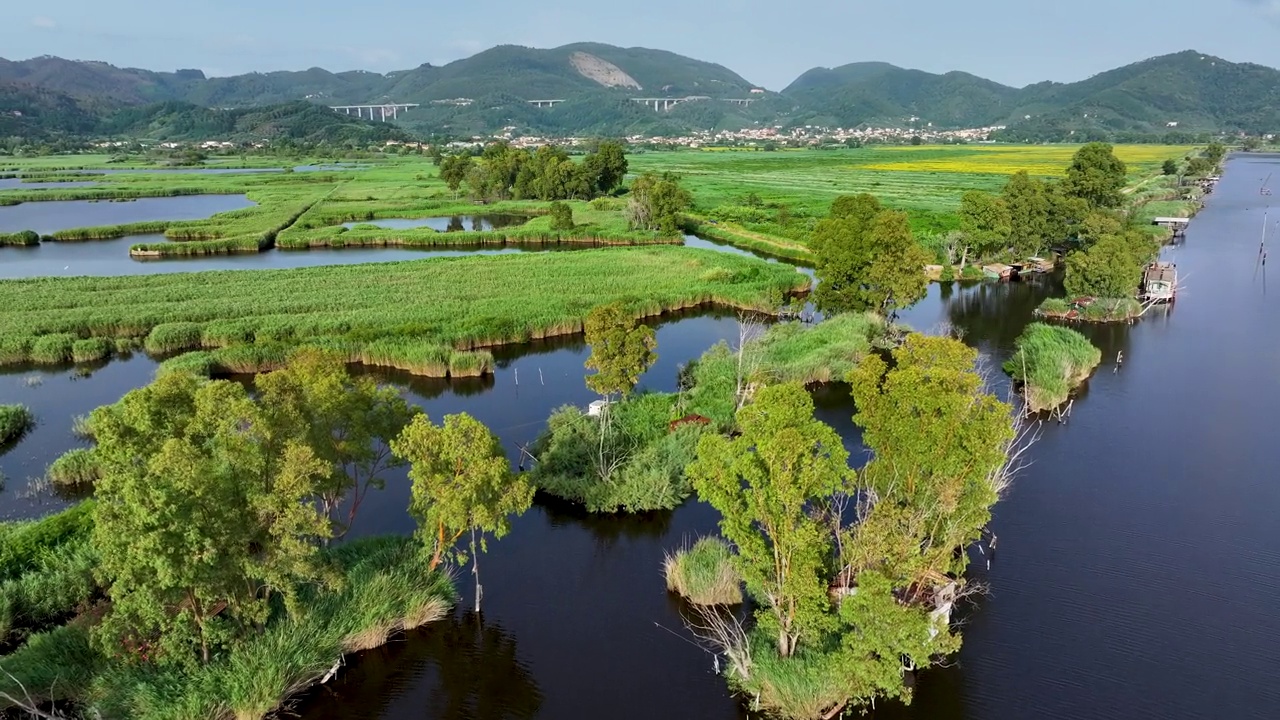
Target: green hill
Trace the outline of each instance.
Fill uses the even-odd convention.
[[[251,108],[225,110],[205,108],[187,103],[173,102],[122,110],[100,124],[96,132],[110,135],[136,137],[167,141],[216,139],[243,142],[288,138],[305,142],[338,144],[353,142],[361,144],[410,139],[410,135],[396,125],[362,120],[336,113],[324,107],[301,101]]]

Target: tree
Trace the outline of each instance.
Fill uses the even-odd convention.
[[[1197,177],[1203,177],[1212,174],[1215,170],[1216,166],[1210,159],[1203,157],[1193,157],[1188,163],[1186,173],[1188,176]]]
[[[652,328],[638,323],[621,302],[597,307],[589,313],[584,324],[586,341],[591,348],[591,354],[584,366],[590,370],[596,370],[596,374],[587,377],[586,382],[590,389],[606,397],[614,394],[629,395],[643,374],[656,360],[656,338]]]
[[[658,176],[647,172],[633,182],[627,210],[628,219],[632,228],[660,232],[668,235],[678,233],[680,226],[680,214],[691,206],[692,198],[688,191],[681,187],[677,177],[668,173]]]
[[[469,155],[452,155],[445,158],[441,164],[439,173],[441,178],[456,196],[462,183],[469,178],[475,166],[474,159]]]
[[[1009,231],[1008,242],[1020,259],[1038,255],[1055,239],[1050,232],[1051,201],[1048,188],[1043,181],[1030,177],[1026,171],[1020,171],[1011,177],[1001,194],[1009,215]]]
[[[621,185],[628,170],[628,163],[623,145],[614,141],[605,141],[600,143],[596,150],[585,157],[583,163],[590,186],[592,194],[608,195]]]
[[[154,384],[127,394],[118,404],[95,411],[92,417],[101,469],[93,539],[101,558],[96,573],[107,588],[110,608],[94,636],[102,651],[115,656],[123,649],[137,659],[177,665],[209,661],[222,645],[267,620],[271,593],[281,592],[291,610],[298,585],[333,581],[319,561],[317,542],[328,537],[328,525],[312,503],[318,486],[324,481],[326,467],[305,445],[292,440],[278,443],[261,411],[241,385],[223,381],[210,383],[179,372],[162,376]]]
[[[1225,156],[1227,151],[1225,145],[1220,142],[1214,141],[1207,146],[1204,152],[1204,156],[1211,164],[1215,168],[1220,165]]]
[[[842,564],[846,580],[873,569],[889,579],[896,588],[918,588],[949,582],[949,576],[963,572],[965,557],[954,552],[977,539],[1003,486],[1009,447],[1014,438],[1012,408],[985,392],[983,379],[977,368],[978,352],[955,339],[911,334],[892,354],[892,365],[877,355],[868,355],[848,377],[858,411],[853,420],[863,429],[863,440],[874,456],[862,471],[862,481],[877,498],[869,515],[841,545],[845,551]]]
[[[1011,232],[1011,212],[1003,199],[986,192],[973,190],[965,192],[962,196],[959,213],[960,227],[965,236],[967,243],[964,255],[967,259],[968,250],[972,249],[982,257],[1000,254],[1008,249]],[[962,259],[962,267],[966,262]]]
[[[551,224],[551,229],[558,232],[571,231],[576,227],[573,218],[572,209],[566,204],[559,201],[551,202],[550,210]]]
[[[777,652],[784,658],[793,656],[802,638],[818,638],[830,627],[829,604],[823,572],[831,553],[831,537],[811,511],[814,503],[844,489],[848,477],[847,454],[837,432],[813,418],[813,402],[802,385],[788,384],[764,388],[757,395],[754,403],[737,412],[741,435],[734,439],[708,434],[699,441],[697,459],[686,469],[701,498],[721,512],[720,530],[737,549],[736,562],[751,596],[759,603],[757,618],[761,630],[776,637]]]
[[[828,217],[818,223],[812,236],[811,247],[815,255],[815,269],[820,280],[814,299],[823,310],[831,312],[875,310],[890,312],[916,303],[927,292],[927,281],[922,269],[929,261],[928,254],[914,239],[905,213],[883,210],[875,197],[864,195],[837,198]]]
[[[1088,203],[1083,199],[1069,195],[1065,190],[1062,183],[1047,184],[1048,213],[1046,217],[1046,244],[1050,247],[1060,247],[1077,237],[1080,222],[1090,211]]]
[[[1113,299],[1134,297],[1139,287],[1144,267],[1155,252],[1155,243],[1138,231],[1129,231],[1124,233],[1102,235],[1086,250],[1080,250],[1070,253],[1066,259],[1066,274],[1064,284],[1069,294],[1076,296],[1088,296]]]
[[[1178,164],[1176,160],[1168,159],[1162,163],[1162,173],[1167,176],[1173,176],[1178,174]]]
[[[371,376],[352,377],[346,369],[345,360],[334,353],[313,349],[304,349],[293,354],[283,369],[256,377],[255,384],[272,428],[279,437],[296,439],[314,450],[316,456],[327,464],[326,481],[318,492],[320,509],[334,525],[336,537],[341,537],[348,531],[369,491],[384,487],[384,473],[400,466],[391,453],[388,444],[419,411],[411,408],[396,388],[380,385]],[[339,514],[346,504],[346,517],[339,521]]]
[[[484,425],[467,414],[448,415],[441,426],[436,426],[424,415],[418,415],[392,443],[395,454],[411,464],[409,475],[413,483],[410,511],[419,523],[418,533],[431,557],[430,566],[433,570],[447,558],[464,565],[470,559],[476,584],[476,612],[480,610],[482,587],[479,580],[478,553],[487,550],[486,532],[499,540],[510,531],[510,516],[523,514],[531,505],[534,489],[524,478],[513,475],[498,438]],[[470,539],[466,553],[457,547],[457,541],[469,533]]]
[[[1126,183],[1127,169],[1125,163],[1116,157],[1110,144],[1098,142],[1093,142],[1082,147],[1075,155],[1063,183],[1064,189],[1068,195],[1079,198],[1087,202],[1091,208],[1112,208],[1120,206],[1123,201],[1122,191]]]

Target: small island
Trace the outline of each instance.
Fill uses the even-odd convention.
[[[1101,361],[1101,351],[1082,334],[1074,330],[1042,323],[1032,323],[1016,341],[1016,351],[1003,367],[1017,383],[1021,384],[1028,412],[1035,413],[1059,407],[1068,400],[1072,391],[1086,380]]]

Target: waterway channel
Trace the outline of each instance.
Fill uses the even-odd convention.
[[[1103,352],[1104,364],[1077,399],[1068,424],[1043,424],[1028,466],[994,514],[1000,555],[990,569],[976,563],[973,574],[992,589],[968,617],[964,648],[951,667],[921,674],[913,706],[880,706],[875,718],[1004,720],[1026,718],[1270,718],[1280,706],[1274,649],[1280,630],[1274,599],[1280,591],[1280,485],[1273,470],[1280,456],[1272,418],[1280,404],[1280,321],[1257,258],[1265,201],[1257,192],[1263,177],[1280,168],[1280,157],[1243,155],[1230,159],[1224,178],[1180,246],[1168,250],[1188,286],[1175,305],[1128,325],[1082,327]],[[486,582],[484,619],[461,615],[351,660],[336,680],[303,696],[294,711],[305,719],[451,720],[465,718],[741,718],[748,715],[713,671],[712,658],[686,640],[678,602],[665,592],[660,572],[663,553],[715,528],[715,511],[700,503],[636,518],[597,518],[541,501],[484,557]],[[434,417],[464,410],[494,428],[509,453],[536,435],[551,408],[592,399],[581,380],[587,351],[578,338],[505,349],[494,377],[457,383],[382,373]],[[0,403],[25,402],[42,418],[40,427],[0,459],[11,485],[0,497],[0,517],[45,511],[61,503],[21,498],[25,481],[72,444],[71,419],[149,380],[155,362],[139,355],[89,371],[0,369]],[[901,318],[922,331],[950,324],[990,360],[997,392],[1008,392],[997,367],[1043,297],[1058,290],[1052,277],[1028,283],[931,286],[928,297]],[[642,380],[644,388],[671,390],[678,366],[735,332],[732,316],[703,313],[662,322],[658,329],[659,362]],[[397,478],[363,506],[354,534],[410,532],[407,482]],[[836,384],[815,391],[820,416],[860,450],[847,388]]]

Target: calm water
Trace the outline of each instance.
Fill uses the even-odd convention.
[[[250,207],[254,205],[245,195],[192,195],[175,197],[143,198],[121,202],[105,201],[52,201],[24,203],[17,205],[0,207],[0,233],[6,233],[33,230],[42,235],[75,228],[105,226],[154,221],[174,221],[204,219],[218,213]],[[8,255],[0,255],[0,264],[8,261]]]
[[[8,190],[12,189],[31,190],[85,187],[92,186],[98,183],[91,181],[45,182],[25,182],[19,178],[0,178],[0,190]]]
[[[352,228],[362,225],[371,225],[382,228],[400,230],[426,227],[441,232],[486,232],[507,227],[520,226],[529,220],[528,216],[496,214],[488,215],[458,215],[445,217],[384,219],[345,223],[343,227]]]
[[[1280,325],[1255,257],[1264,209],[1256,190],[1264,177],[1280,167],[1280,157],[1238,156],[1180,247],[1170,250],[1189,287],[1174,307],[1129,326],[1083,328],[1104,353],[1104,364],[1082,394],[1067,425],[1044,425],[1027,469],[996,513],[999,560],[975,572],[993,591],[970,616],[956,666],[922,674],[913,706],[881,708],[876,717],[929,719],[1110,718],[1271,718],[1280,702],[1273,650],[1280,628],[1273,601],[1280,589],[1280,486],[1273,469],[1280,456],[1271,419],[1280,401]],[[356,718],[399,720],[482,718],[741,718],[745,714],[712,671],[711,658],[685,640],[678,603],[665,593],[660,572],[662,554],[689,539],[715,530],[715,512],[694,501],[673,512],[637,518],[591,518],[564,507],[539,504],[481,559],[486,586],[484,619],[460,616],[350,661],[337,680],[304,696],[296,712],[309,720]],[[552,407],[565,403],[584,404],[593,397],[581,383],[586,349],[575,339],[508,350],[494,378],[455,383],[389,375],[434,417],[465,410],[496,429],[510,455],[536,435]],[[69,420],[149,380],[154,362],[134,357],[75,380],[69,370],[42,372],[43,386],[27,387],[19,370],[0,375],[0,402],[26,402],[42,417],[39,429],[0,459],[11,488],[0,496],[0,515],[32,512],[17,496],[24,482],[72,443]],[[937,286],[902,318],[919,329],[954,326],[994,364],[1006,356],[1039,299],[1054,291],[1052,278],[1033,283]],[[659,391],[673,388],[677,366],[735,332],[733,319],[709,314],[663,324],[658,331],[660,361],[642,383]],[[407,481],[395,479],[363,508],[354,534],[409,532]],[[819,416],[837,427],[853,450],[860,448],[846,388],[836,385],[815,392]],[[1126,363],[1115,373],[1113,360],[1121,349]]]

